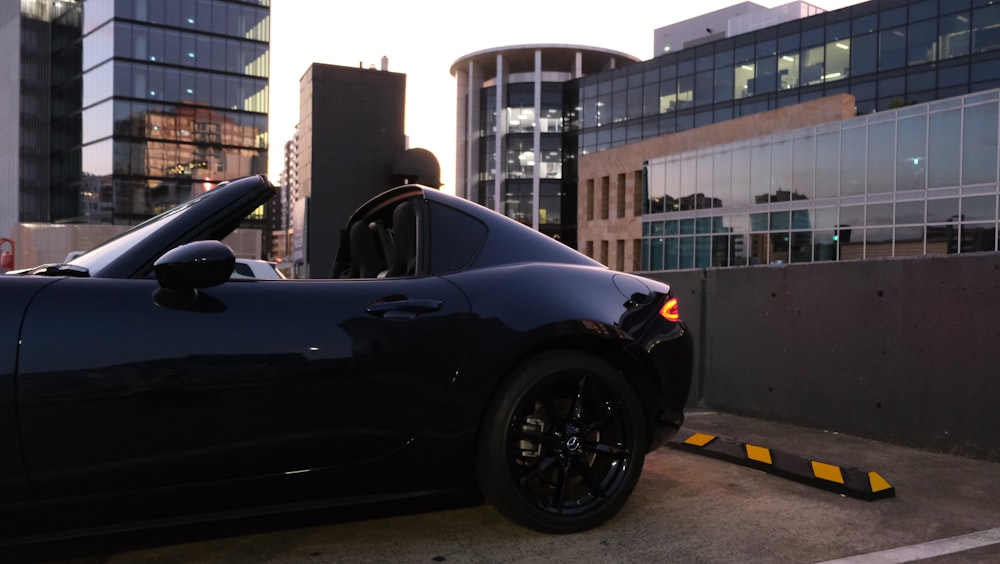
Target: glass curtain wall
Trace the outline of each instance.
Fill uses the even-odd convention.
[[[84,5],[82,52],[82,143],[75,187],[80,199],[78,220],[90,222],[135,223],[172,206],[229,179],[266,172],[268,141],[269,1],[180,0],[173,2],[150,0],[89,0]]]
[[[629,70],[619,69],[588,76],[569,83],[579,96],[582,115],[579,151],[585,154],[644,139],[790,105],[845,91],[855,95],[859,115],[1000,87],[1000,4],[976,0],[914,0],[900,6],[898,2],[867,2],[656,57]],[[627,72],[630,81],[625,93],[618,94]]]
[[[537,218],[539,231],[562,239],[566,237],[563,221],[566,207],[563,202],[564,158],[564,131],[569,118],[564,111],[564,94],[562,83],[542,83],[540,113],[535,112],[535,88],[533,83],[510,83],[506,90],[506,102],[499,112],[493,111],[496,107],[496,86],[481,89],[479,146],[481,169],[478,190],[472,200],[492,209],[498,209],[494,204],[494,189],[496,176],[497,132],[500,127],[502,195],[502,213],[533,228]],[[534,207],[535,196],[533,187],[536,176],[539,180],[538,211]],[[536,146],[535,138],[537,132],[539,141]]]
[[[645,165],[645,200],[643,212],[642,267],[645,271],[866,259],[901,256],[997,251],[998,164],[1000,109],[1000,90],[994,90],[879,113],[850,120],[652,160]]]

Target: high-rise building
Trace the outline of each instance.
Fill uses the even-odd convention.
[[[702,28],[681,22],[656,31],[683,39],[646,62],[618,57],[616,66],[549,83],[553,97],[561,95],[563,167],[573,161],[575,177],[563,180],[564,196],[578,203],[575,247],[613,268],[644,271],[997,251],[999,182],[997,165],[1000,101],[1000,4],[975,0],[872,0],[833,11],[814,13],[812,6],[797,1],[770,14],[749,1],[721,13],[726,20]],[[458,123],[475,114],[486,127],[459,129],[458,193],[483,200],[473,189],[499,175],[491,163],[510,163],[511,144],[491,131],[492,123],[503,124],[509,103],[483,104],[495,85],[491,74],[470,75],[458,79]],[[521,50],[544,53],[547,46],[521,46]],[[785,12],[808,16],[788,19]],[[480,158],[495,153],[509,158]]]
[[[291,258],[292,216],[294,202],[299,198],[298,165],[299,148],[298,143],[298,134],[296,130],[291,139],[284,144],[283,163],[282,169],[279,173],[279,187],[278,202],[270,207],[269,224],[272,235],[272,241],[271,256],[283,260]]]
[[[11,31],[0,36],[0,67],[6,76],[20,78],[20,88],[0,110],[0,234],[9,233],[20,223],[132,225],[229,179],[266,172],[268,142],[269,0],[23,0],[0,6],[0,27]]]
[[[457,121],[458,154],[457,158],[456,193],[575,246],[576,216],[575,165],[577,156],[576,135],[582,116],[573,97],[579,93],[565,88],[567,82],[624,64],[638,62],[633,56],[608,50],[568,45],[526,45],[492,49],[466,55],[453,64],[450,71],[458,79],[459,105]]]
[[[404,132],[406,75],[389,71],[385,61],[381,70],[313,63],[300,80],[300,119],[297,130],[297,158],[298,198],[295,203],[293,259],[296,264],[295,277],[310,278],[331,277],[342,229],[355,209],[372,197],[396,185],[392,175],[394,162],[406,149],[406,137]]]

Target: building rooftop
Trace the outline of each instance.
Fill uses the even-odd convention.
[[[578,52],[582,57],[583,74],[588,74],[609,69],[608,60],[613,60],[618,67],[618,61],[627,64],[640,62],[640,58],[621,52],[598,47],[564,44],[526,44],[491,48],[466,55],[456,60],[451,67],[450,71],[453,76],[466,64],[471,61],[477,64],[488,76],[496,74],[496,59],[498,54],[503,54],[511,73],[534,71],[534,52],[540,49],[545,52],[542,62],[544,70],[560,71],[574,67]]]

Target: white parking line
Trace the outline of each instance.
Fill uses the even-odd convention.
[[[893,564],[917,561],[934,557],[961,552],[1000,543],[1000,528],[994,529],[893,549],[824,562],[819,564]]]

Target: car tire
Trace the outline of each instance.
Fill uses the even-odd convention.
[[[487,409],[478,438],[476,464],[477,481],[486,498],[502,515],[530,529],[548,533],[573,533],[596,527],[614,516],[626,502],[639,478],[647,449],[646,426],[640,401],[626,378],[609,363],[593,355],[577,351],[561,350],[535,357],[514,370],[501,386]]]

